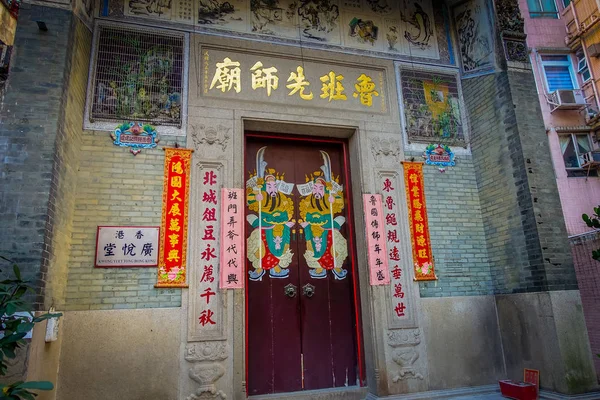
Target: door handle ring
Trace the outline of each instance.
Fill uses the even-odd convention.
[[[313,286],[313,285],[309,283],[303,286],[303,295],[309,298],[313,297],[313,296],[315,293],[315,286]]]
[[[297,292],[297,287],[294,285],[290,283],[284,287],[284,291],[285,295],[291,298],[293,298],[296,296]]]

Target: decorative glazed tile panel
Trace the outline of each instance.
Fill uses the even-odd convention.
[[[409,142],[431,142],[432,140],[446,143],[461,144],[465,142],[462,108],[458,79],[456,74],[433,72],[411,69],[402,69],[401,74],[402,103],[404,113],[406,130]]]

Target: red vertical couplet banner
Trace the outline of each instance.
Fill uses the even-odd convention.
[[[385,285],[390,283],[390,278],[388,266],[388,261],[385,232],[386,232],[383,217],[382,196],[378,194],[363,194],[365,217],[368,251],[368,257],[370,280],[370,285]]]
[[[220,287],[223,289],[239,289],[244,287],[244,242],[243,238],[245,237],[244,230],[244,189],[232,189],[222,188],[221,203],[221,250]]]
[[[430,239],[425,198],[423,172],[422,168],[423,164],[419,162],[405,162],[402,163],[404,167],[404,173],[410,228],[412,243],[415,278],[416,281],[438,280],[435,274],[434,261],[431,249]]]
[[[166,148],[165,153],[162,218],[160,234],[158,269],[158,280],[155,287],[188,287],[186,279],[186,263],[188,220],[188,207],[192,149]]]

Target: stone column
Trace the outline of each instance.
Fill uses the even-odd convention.
[[[393,279],[389,286],[371,286],[372,302],[379,311],[374,313],[375,324],[374,331],[382,340],[374,342],[383,348],[377,350],[384,354],[381,358],[385,366],[375,371],[376,387],[369,385],[370,398],[382,397],[388,395],[420,392],[428,390],[428,381],[427,352],[419,318],[421,311],[420,305],[419,286],[414,280],[411,245],[406,201],[405,184],[401,162],[404,158],[404,153],[401,147],[402,138],[401,133],[383,129],[368,133],[370,153],[368,159],[369,173],[373,180],[366,189],[372,193],[382,194],[386,207],[386,213],[396,215],[397,225],[393,226],[398,235],[398,242],[388,243],[388,252],[396,245],[401,255],[400,261],[392,263],[398,265],[402,272],[400,279]],[[404,296],[401,300],[406,307],[403,318],[398,317],[395,310],[398,298],[394,297],[395,284],[401,284]],[[390,225],[384,235],[387,241]]]

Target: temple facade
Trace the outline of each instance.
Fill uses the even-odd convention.
[[[352,0],[172,0],[32,1],[19,4],[11,46],[1,111],[0,255],[15,261],[36,285],[35,308],[63,312],[55,333],[40,323],[8,377],[53,381],[56,390],[39,395],[39,399],[242,399],[246,398],[355,399],[418,396],[438,398],[495,392],[500,379],[522,380],[524,368],[538,370],[543,391],[577,395],[599,389],[562,207],[518,2],[514,0],[418,1]]]

